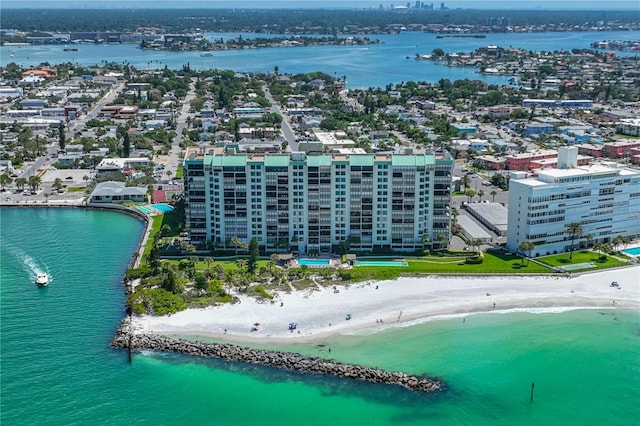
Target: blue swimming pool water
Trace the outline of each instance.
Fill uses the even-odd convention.
[[[328,259],[298,259],[297,262],[300,265],[330,265],[330,260]]]
[[[624,250],[622,252],[633,256],[640,256],[640,247],[634,247],[636,248],[632,248]]]
[[[144,213],[150,214],[154,212],[152,209],[142,206],[137,206],[136,208]]]
[[[170,212],[174,210],[174,207],[171,206],[166,204],[153,204],[152,206],[153,208],[162,212]]]

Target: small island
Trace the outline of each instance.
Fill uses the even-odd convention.
[[[200,56],[210,56],[209,51],[215,51],[237,49],[250,49],[276,47],[300,47],[323,46],[346,46],[380,44],[379,40],[366,37],[322,37],[300,36],[265,38],[260,37],[254,38],[245,38],[241,36],[226,41],[222,38],[212,41],[205,38],[201,35],[185,34],[166,34],[159,40],[150,41],[144,40],[140,43],[140,48],[146,50],[194,51],[206,52]]]
[[[436,36],[436,39],[455,38],[486,38],[486,35],[482,34],[453,34],[449,35],[440,35]]]

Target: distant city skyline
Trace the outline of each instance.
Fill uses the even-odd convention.
[[[394,6],[405,6],[409,4],[414,8],[416,1],[405,1],[346,0],[346,1],[329,0],[321,2],[308,0],[281,0],[273,1],[241,0],[232,1],[228,0],[188,0],[184,1],[148,0],[113,0],[109,2],[98,2],[87,0],[3,0],[0,8],[36,8],[40,9],[51,8],[117,9],[170,8],[188,9],[193,8],[205,8],[209,9],[220,8],[297,9],[318,9],[322,8],[347,9],[378,8],[382,5],[385,9]],[[495,0],[491,1],[481,0],[462,0],[460,1],[423,1],[424,5],[433,3],[435,9],[439,9],[442,2],[449,9],[463,8],[468,9],[499,10],[634,10],[640,12],[640,4],[638,0],[593,1],[571,0],[560,1],[548,0],[529,1]]]

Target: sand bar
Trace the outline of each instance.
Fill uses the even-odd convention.
[[[540,276],[452,277],[436,276],[404,278],[390,281],[359,283],[336,287],[338,292],[332,287],[278,294],[273,302],[259,302],[247,296],[239,295],[240,303],[188,310],[164,317],[143,316],[134,318],[135,328],[140,332],[174,336],[207,337],[236,342],[275,343],[305,343],[319,341],[336,334],[370,333],[392,327],[405,326],[434,319],[455,316],[463,317],[483,312],[506,313],[517,311],[536,312],[559,312],[582,308],[640,309],[640,265],[631,267],[566,277],[562,276]],[[292,321],[298,326],[293,332],[288,329]],[[611,281],[618,281],[620,288],[610,287]]]

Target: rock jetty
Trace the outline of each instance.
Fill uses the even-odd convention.
[[[349,364],[339,363],[325,359],[307,356],[295,353],[247,348],[231,344],[204,343],[171,338],[164,336],[131,332],[127,319],[124,319],[112,342],[112,347],[135,350],[149,349],[166,352],[175,352],[191,356],[212,357],[228,360],[272,367],[304,374],[323,374],[375,383],[379,383],[403,387],[412,391],[429,393],[444,391],[446,387],[442,381],[424,377],[419,377],[399,372],[390,372],[378,369]]]

